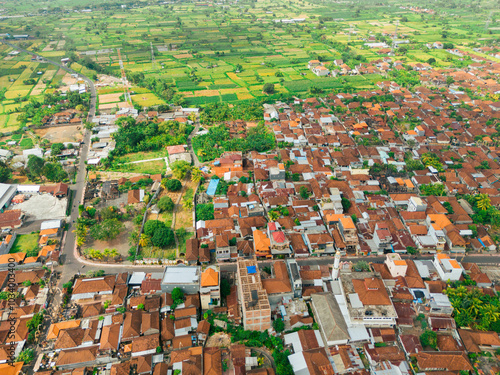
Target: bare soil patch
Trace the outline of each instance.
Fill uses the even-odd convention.
[[[219,348],[224,347],[229,347],[231,343],[231,339],[229,335],[227,333],[221,332],[217,332],[219,333],[216,333],[208,339],[206,343],[206,347],[215,347]]]
[[[38,129],[34,130],[35,134],[50,141],[51,143],[66,142],[78,142],[82,141],[83,137],[81,130],[81,125],[74,125],[72,126],[57,127]]]

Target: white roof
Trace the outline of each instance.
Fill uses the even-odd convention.
[[[302,352],[299,352],[288,356],[289,361],[292,367],[295,374],[296,375],[308,375],[309,373],[308,367]]]
[[[362,308],[363,306],[363,304],[360,299],[358,294],[356,293],[351,293],[353,294],[349,294],[349,299],[352,307],[355,308]]]
[[[200,268],[196,266],[188,267],[190,266],[166,266],[162,282],[164,284],[183,284],[198,283],[200,276]]]
[[[423,278],[429,278],[430,276],[429,268],[423,263],[421,261],[415,260],[414,262],[416,266],[420,276]]]
[[[28,160],[29,155],[34,155],[42,158],[43,157],[43,153],[42,149],[38,148],[33,148],[31,149],[23,150],[23,156]]]
[[[61,226],[62,220],[58,219],[56,220],[48,220],[41,223],[40,230],[53,229],[57,229],[61,228]]]
[[[131,277],[129,281],[129,284],[132,285],[141,285],[146,276],[146,273],[144,272],[134,272]]]

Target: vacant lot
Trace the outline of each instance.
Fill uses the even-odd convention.
[[[62,127],[57,127],[41,129],[34,130],[35,134],[50,141],[51,143],[66,142],[79,142],[83,140],[83,136],[81,132],[81,126],[64,126]]]
[[[10,253],[24,252],[27,253],[27,256],[33,256],[32,253],[38,252],[39,247],[38,243],[39,237],[39,233],[33,233],[31,234],[17,235],[16,239],[10,251]]]
[[[107,248],[110,249],[115,249],[119,252],[123,259],[126,259],[128,255],[128,250],[130,246],[128,238],[130,233],[133,229],[133,223],[129,221],[124,222],[125,228],[114,240],[106,241],[101,241],[93,240],[89,238],[85,245],[86,249],[90,249],[90,248],[102,251]]]

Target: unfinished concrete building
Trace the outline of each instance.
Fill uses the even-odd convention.
[[[242,311],[242,317],[244,328],[248,330],[264,331],[271,327],[271,311],[267,291],[263,288],[256,259],[238,259],[237,265],[238,297]]]

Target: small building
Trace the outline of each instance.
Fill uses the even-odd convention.
[[[220,274],[219,270],[217,266],[210,266],[201,274],[200,283],[200,296],[201,308],[204,310],[212,309],[215,306],[220,306]]]
[[[320,76],[327,76],[330,72],[326,67],[322,66],[318,66],[313,68],[312,67],[312,71],[315,75]]]
[[[161,287],[162,292],[171,293],[174,288],[179,287],[184,293],[193,294],[200,292],[200,279],[201,273],[200,267],[196,266],[180,266],[167,266],[164,272]]]
[[[136,204],[140,203],[144,201],[145,192],[144,189],[137,189],[135,190],[129,190],[128,194],[128,198],[127,203],[130,204]]]
[[[17,185],[15,185],[0,183],[0,212],[4,212],[2,211],[9,206],[13,198],[16,195],[17,191]]]
[[[436,254],[434,258],[433,263],[442,281],[458,281],[462,275],[463,271],[461,264],[456,260],[451,258],[446,254]]]

